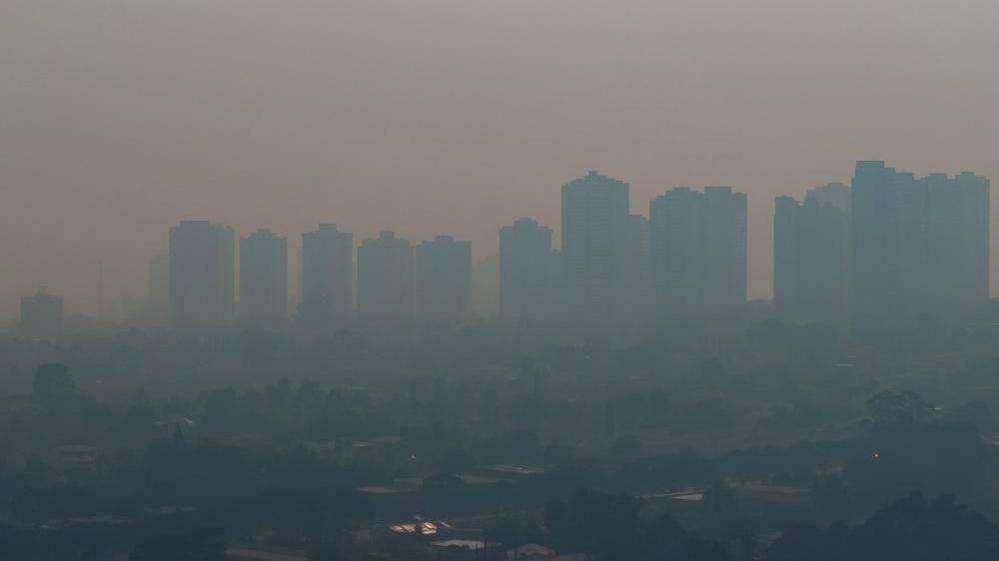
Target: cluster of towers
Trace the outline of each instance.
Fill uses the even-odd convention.
[[[520,323],[560,321],[613,325],[658,317],[657,311],[679,315],[736,311],[746,300],[746,196],[726,187],[707,187],[703,192],[677,187],[651,202],[649,218],[631,213],[628,183],[593,172],[562,186],[562,249],[554,248],[552,230],[526,217],[500,230],[499,267],[499,318]],[[388,231],[355,247],[353,235],[324,223],[316,230],[302,235],[297,320],[301,325],[319,328],[342,326],[355,320],[370,324],[391,325],[413,320],[453,323],[469,318],[472,277],[471,243],[442,235],[414,246]],[[205,221],[185,221],[170,229],[170,250],[167,262],[153,265],[168,272],[166,307],[175,327],[217,327],[238,318],[249,323],[278,324],[293,314],[288,305],[288,240],[268,230],[259,230],[239,240],[239,288],[236,292],[235,237],[231,228]]]
[[[631,212],[629,184],[593,171],[562,186],[561,249],[554,246],[552,229],[525,217],[499,230],[499,318],[516,323],[567,322],[608,326],[689,316],[719,318],[741,311],[747,300],[747,196],[728,187],[673,188],[649,202],[648,218]],[[774,304],[778,316],[791,320],[841,323],[856,313],[901,320],[924,312],[954,319],[972,315],[989,297],[989,180],[966,172],[952,178],[938,173],[920,179],[884,166],[883,162],[858,162],[852,186],[832,184],[809,191],[802,203],[789,197],[776,198],[774,224]],[[387,326],[413,320],[454,323],[469,317],[472,268],[471,244],[446,235],[414,245],[388,231],[355,247],[353,235],[330,223],[302,235],[297,322],[318,328],[339,327],[354,321]],[[292,316],[288,303],[288,239],[263,229],[239,239],[238,311],[235,287],[235,240],[232,228],[203,221],[186,221],[170,229],[168,307],[173,324],[179,327],[220,326],[238,317],[252,323],[277,324]]]
[[[705,187],[702,192],[685,187],[675,188],[650,201],[648,218],[630,212],[629,184],[593,172],[562,187],[562,253],[552,267],[557,273],[552,276],[553,293],[562,293],[562,300],[550,314],[576,322],[616,324],[698,314],[713,316],[737,311],[745,304],[747,291],[746,266],[747,215],[746,196],[727,187]],[[535,307],[518,305],[521,299],[515,295],[511,306],[501,297],[501,315],[520,320],[530,320],[539,313]],[[505,246],[512,245],[501,233],[501,273],[507,268]],[[526,227],[517,223],[511,230]]]
[[[320,329],[341,327],[356,319],[385,326],[415,318],[459,322],[466,312],[471,273],[471,244],[445,235],[414,246],[390,232],[382,232],[377,238],[364,240],[356,250],[356,293],[355,288],[355,251],[353,234],[339,230],[335,224],[321,224],[315,231],[303,233],[300,254],[298,322],[304,326]],[[210,328],[224,326],[235,319],[255,325],[278,325],[289,319],[288,276],[288,239],[264,228],[239,239],[239,266],[238,311],[235,299],[235,240],[232,228],[206,221],[184,221],[170,229],[166,307],[172,325],[179,328]],[[151,271],[150,278],[162,272]]]
[[[562,186],[562,249],[554,249],[552,230],[527,217],[499,230],[499,318],[519,323],[565,321],[611,325],[655,317],[654,309],[673,310],[681,314],[736,311],[746,300],[746,197],[726,187],[710,187],[701,192],[679,187],[652,201],[649,219],[630,212],[629,184],[594,172]],[[443,235],[415,245],[386,231],[355,246],[353,235],[330,223],[302,235],[296,321],[304,327],[337,328],[354,321],[378,325],[400,324],[412,320],[453,324],[469,318],[472,277],[471,243]],[[270,230],[258,230],[239,240],[238,292],[236,286],[235,237],[232,228],[206,221],[185,221],[171,228],[168,257],[165,307],[175,328],[208,328],[226,325],[235,319],[254,324],[281,324],[292,314],[288,304],[288,241]],[[164,263],[155,261],[149,278],[162,274]]]
[[[925,314],[953,321],[965,320],[978,313],[989,298],[990,180],[967,172],[951,177],[936,173],[917,179],[913,174],[886,167],[883,161],[862,161],[857,164],[852,186],[833,184],[809,191],[803,204],[786,197],[777,198],[774,225],[774,301],[779,315],[799,321],[844,321],[849,317],[868,316],[884,321],[902,321]]]

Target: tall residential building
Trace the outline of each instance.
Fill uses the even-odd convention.
[[[301,290],[300,317],[304,324],[312,328],[324,329],[342,326],[350,320],[353,310],[353,234],[345,232],[340,232],[335,224],[321,224],[316,231],[304,233],[301,251]]]
[[[216,328],[231,322],[234,309],[235,272],[235,247],[233,231],[230,227],[205,221],[184,221],[170,229],[169,257],[169,303],[172,324],[178,328]]]
[[[842,183],[830,183],[823,186],[811,189],[806,192],[805,203],[823,205],[842,210],[844,212],[849,213],[851,196],[850,187]]]
[[[55,339],[62,333],[64,314],[64,304],[63,297],[51,295],[39,289],[34,295],[22,297],[20,303],[20,333],[26,337],[38,339]]]
[[[499,266],[499,316],[505,321],[528,323],[550,319],[553,308],[551,289],[552,273],[552,230],[529,218],[522,218],[500,229]]]
[[[700,313],[701,291],[705,272],[702,258],[703,194],[686,187],[676,187],[650,201],[650,244],[654,297],[661,315],[682,316]]]
[[[919,228],[912,228],[913,232],[908,233],[904,216],[918,214],[908,212],[906,201],[913,201],[918,197],[915,187],[915,180],[912,174],[897,173],[894,169],[885,167],[884,161],[857,162],[851,190],[851,310],[855,313],[894,318],[904,315],[912,303],[903,292],[908,283],[922,283],[919,279],[905,279],[904,264],[906,260],[903,250],[907,239],[912,241]]]
[[[464,320],[468,316],[471,281],[471,243],[467,241],[456,241],[452,236],[439,236],[431,241],[425,241],[416,246],[414,253],[414,312],[417,318],[423,320],[453,322]]]
[[[267,229],[259,229],[248,236],[240,239],[240,260],[239,307],[241,319],[251,324],[264,326],[280,324],[286,318],[288,309],[288,273],[287,238],[278,235]]]
[[[848,311],[849,263],[849,186],[837,183],[809,190],[803,203],[786,196],[776,198],[773,230],[774,252],[774,303],[779,316],[792,321],[842,323],[847,319]]]
[[[734,192],[731,187],[704,187],[704,254],[706,265],[705,285],[702,294],[704,310],[709,314],[718,314],[742,309],[747,299],[747,196],[743,193]]]
[[[382,231],[377,238],[363,240],[357,251],[358,282],[357,295],[358,316],[361,320],[374,325],[394,325],[409,319],[412,315],[413,270],[413,250],[411,244],[406,240],[395,237],[394,233]]]
[[[677,187],[650,201],[650,245],[654,293],[662,313],[668,316],[699,314],[716,315],[740,310],[746,302],[747,288],[747,211],[745,194],[735,192],[729,187],[706,187],[701,193],[686,187]]]
[[[562,186],[562,272],[565,283],[567,312],[568,319],[590,323],[606,323],[620,318],[622,310],[622,273],[629,218],[629,184],[591,171],[585,176]]]
[[[868,314],[884,320],[904,320],[919,314],[927,313],[951,319],[965,318],[977,311],[988,299],[989,239],[989,180],[966,172],[951,179],[943,174],[933,174],[921,179],[885,166],[884,161],[862,161],[857,163],[851,194],[851,310],[858,314]]]
[[[964,171],[951,179],[943,174],[933,174],[924,179],[927,184],[929,209],[928,230],[928,274],[930,298],[930,312],[949,318],[967,318],[979,313],[990,299],[990,184],[989,179]]]

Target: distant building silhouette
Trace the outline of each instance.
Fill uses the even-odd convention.
[[[353,234],[345,232],[340,232],[335,224],[321,224],[317,230],[303,234],[301,261],[301,292],[300,317],[304,324],[312,328],[327,329],[345,325],[351,318],[353,310]]]
[[[414,253],[414,311],[417,318],[423,320],[449,322],[455,322],[465,320],[469,312],[469,302],[471,282],[471,243],[467,241],[457,241],[451,236],[439,236],[431,241],[425,241],[416,246]]]
[[[710,314],[725,313],[740,309],[745,305],[747,297],[747,198],[744,193],[734,192],[731,187],[704,187],[705,208],[704,213],[704,256],[706,264],[706,275],[703,296],[705,311]]]
[[[288,273],[287,238],[278,235],[267,229],[260,229],[247,236],[240,239],[240,260],[239,307],[241,319],[249,324],[265,326],[279,324],[286,318],[288,309]]]
[[[916,315],[926,313],[952,319],[965,318],[974,313],[989,299],[989,180],[966,172],[951,179],[943,174],[933,174],[921,179],[885,166],[884,161],[862,161],[857,164],[851,192],[851,229],[852,311],[857,314],[867,314],[885,320],[904,320]]]
[[[522,218],[500,229],[499,266],[499,316],[506,321],[521,323],[531,323],[550,319],[552,311],[552,275],[553,271],[552,230],[528,218]]]
[[[357,250],[358,284],[358,316],[364,322],[377,325],[390,325],[397,324],[411,318],[413,302],[413,248],[407,240],[397,238],[394,233],[382,231],[377,238],[364,240]]]
[[[701,293],[705,272],[702,257],[703,247],[703,194],[686,187],[676,187],[650,201],[650,249],[652,256],[652,271],[655,296],[659,301],[659,308],[666,315],[688,315],[700,312]]]
[[[774,251],[774,303],[779,317],[794,321],[843,323],[848,315],[849,261],[849,187],[837,183],[809,190],[803,203],[786,196],[776,197],[773,229]]]
[[[735,192],[729,187],[706,187],[702,193],[686,187],[676,187],[650,201],[650,246],[654,292],[663,314],[674,316],[697,314],[716,315],[740,310],[745,304],[747,291],[747,211],[745,194]]]
[[[169,299],[172,324],[178,328],[216,328],[230,323],[234,309],[235,271],[235,248],[233,231],[230,227],[205,221],[184,221],[170,229],[169,266]]]
[[[572,181],[562,187],[562,272],[566,290],[567,318],[591,323],[604,323],[617,319],[621,312],[623,259],[629,220],[629,184],[591,171],[586,176]]]
[[[62,296],[51,295],[39,289],[34,295],[22,297],[20,303],[20,334],[26,337],[36,339],[57,339],[62,332],[64,317],[64,301]]]
[[[805,203],[823,205],[839,209],[849,214],[850,210],[851,198],[850,187],[842,183],[830,183],[823,186],[811,189],[806,192]]]
[[[362,243],[357,251],[357,314],[367,324],[392,325],[412,319],[451,322],[496,316],[518,323],[558,319],[594,327],[696,315],[716,318],[747,310],[747,196],[728,187],[673,188],[649,202],[649,219],[630,212],[628,183],[591,171],[561,186],[561,249],[552,249],[553,231],[525,217],[501,229],[499,254],[472,265],[470,244],[443,235],[414,247],[387,231]],[[922,178],[887,167],[883,161],[858,161],[851,187],[835,183],[808,191],[802,203],[785,196],[774,200],[774,306],[780,317],[791,320],[844,322],[852,313],[899,321],[924,313],[952,320],[970,319],[989,299],[989,179],[966,172],[953,177],[935,173]],[[169,257],[150,263],[146,319],[153,326],[166,316],[178,328],[219,327],[231,321],[234,312],[235,251],[232,228],[204,221],[185,221],[171,228]],[[354,315],[353,235],[323,223],[316,231],[303,233],[299,257],[299,316],[303,325],[326,330],[346,325]],[[240,315],[255,323],[276,322],[287,315],[287,241],[265,229],[240,239]],[[103,273],[99,268],[98,302],[103,303]]]
[[[990,299],[990,180],[966,171],[952,178],[948,178],[945,174],[932,174],[924,179],[928,193],[928,272],[929,312],[945,317],[962,319],[978,314]]]

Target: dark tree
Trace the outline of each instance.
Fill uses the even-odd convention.
[[[836,525],[824,530],[811,527],[790,528],[769,548],[764,557],[765,561],[912,561],[916,560],[985,561],[999,559],[999,530],[982,515],[956,503],[948,496],[929,501],[918,493],[892,503],[880,510],[864,523],[852,528],[841,525]]]
[[[614,495],[580,489],[567,501],[556,501],[549,505],[547,514],[549,530],[558,551],[593,554],[603,561],[638,559],[642,543],[641,526],[638,515],[644,505],[639,499],[622,495]]]

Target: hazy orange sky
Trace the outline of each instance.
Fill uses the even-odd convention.
[[[496,251],[498,227],[524,215],[558,228],[560,185],[594,168],[632,183],[632,211],[647,215],[649,198],[673,185],[731,184],[750,195],[750,296],[770,295],[772,198],[832,181],[849,181],[855,159],[887,159],[890,165],[917,172],[970,170],[999,179],[999,3],[994,0],[757,0],[753,1],[389,0],[2,0],[0,12],[0,321],[17,316],[17,297],[43,285],[66,296],[68,313],[95,312],[97,263],[104,262],[107,307],[117,309],[124,294],[141,300],[149,257],[165,250],[168,226],[183,218],[207,218],[232,225],[240,235],[264,225],[289,236],[294,256],[303,230],[334,221],[360,239],[389,228],[416,241],[441,232],[472,240],[478,258]]]

